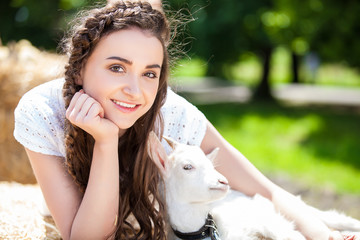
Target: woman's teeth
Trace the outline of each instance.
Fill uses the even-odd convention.
[[[116,100],[112,100],[114,103],[120,106],[128,108],[135,108],[136,106],[136,104],[130,104],[122,102]]]

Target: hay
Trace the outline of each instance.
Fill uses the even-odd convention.
[[[61,238],[50,216],[45,218],[40,214],[39,207],[42,201],[42,195],[38,185],[25,185],[17,183],[0,182],[0,239],[61,239]]]
[[[25,40],[22,40],[17,43],[11,43],[6,46],[0,46],[0,94],[1,98],[0,105],[0,181],[14,181],[22,183],[34,183],[36,182],[23,147],[13,138],[14,120],[13,112],[19,100],[23,94],[32,88],[42,83],[56,78],[62,76],[66,58],[65,56],[54,54],[40,50],[31,45],[31,43]]]

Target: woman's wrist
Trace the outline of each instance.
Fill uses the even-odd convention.
[[[344,240],[344,236],[338,231],[331,231],[329,235],[329,240]]]
[[[118,144],[118,139],[120,138],[116,135],[112,136],[109,136],[105,138],[97,139],[95,139],[95,146],[101,148],[107,149],[115,147],[117,148]]]

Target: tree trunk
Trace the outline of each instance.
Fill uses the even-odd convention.
[[[272,52],[272,48],[266,48],[268,49],[264,49],[264,55],[263,68],[262,77],[260,83],[257,87],[254,93],[253,98],[256,100],[273,100],[273,97],[271,93],[271,89],[269,81],[270,67],[271,58]]]
[[[298,84],[299,82],[299,70],[298,72],[299,66],[299,59],[298,55],[294,52],[292,50],[291,56],[292,54],[292,72],[293,74],[292,83]]]

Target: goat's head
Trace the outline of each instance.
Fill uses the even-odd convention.
[[[168,156],[164,148],[155,133],[151,132],[149,139],[148,149],[149,155],[160,170],[166,186],[166,192],[167,198],[171,198],[184,203],[198,203],[215,201],[225,196],[229,188],[228,183],[225,177],[216,171],[212,163],[215,159],[219,149],[217,148],[207,155],[198,147],[181,144],[169,138],[165,138],[173,150]]]

